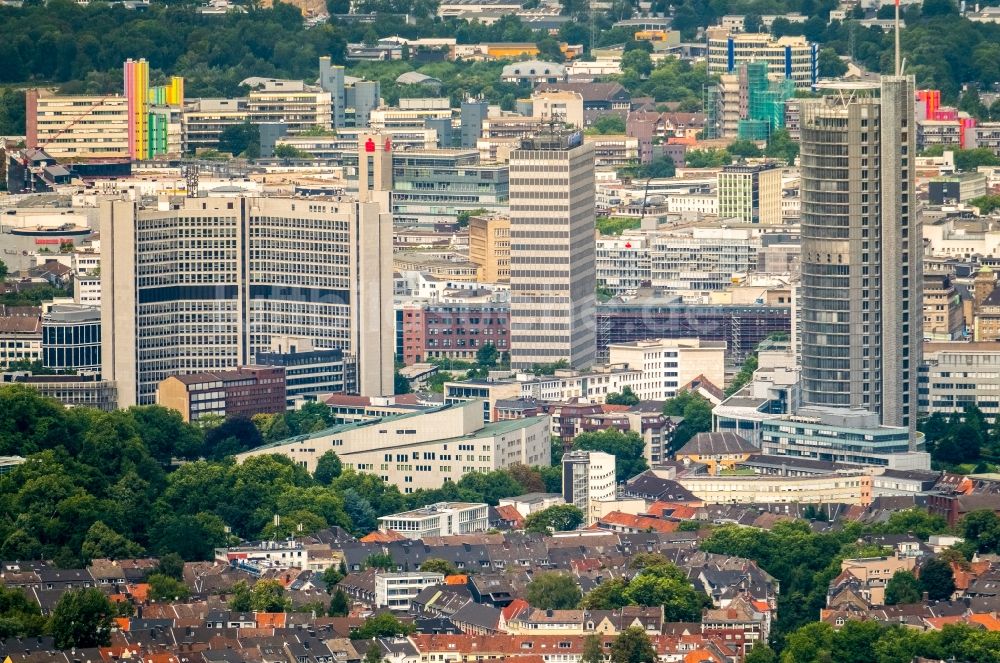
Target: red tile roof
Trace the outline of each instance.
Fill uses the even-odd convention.
[[[628,514],[618,511],[613,511],[600,519],[597,525],[608,525],[607,529],[618,529],[623,528],[638,531],[650,531],[664,533],[675,532],[679,527],[679,522],[660,520],[662,519],[646,516],[639,516]]]

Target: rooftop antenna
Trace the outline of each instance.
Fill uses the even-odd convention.
[[[901,76],[900,41],[900,0],[895,0],[895,20],[894,24],[895,48],[895,56],[894,60],[895,70],[895,76]]]

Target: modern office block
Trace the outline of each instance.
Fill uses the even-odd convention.
[[[511,356],[513,369],[526,369],[538,364],[566,361],[575,368],[585,368],[594,362],[596,348],[595,305],[596,268],[595,264],[594,147],[582,142],[581,133],[541,135],[522,141],[520,149],[512,151],[510,160],[511,282]]]
[[[358,389],[367,396],[393,393],[392,233],[387,189],[391,182],[391,152],[378,135],[366,137],[362,161],[373,175],[361,192],[360,201],[343,198],[189,198],[163,201],[153,208],[122,200],[105,202],[101,208],[103,312],[102,321],[102,359],[104,377],[118,382],[120,405],[152,403],[156,385],[170,375],[228,369],[254,364],[258,353],[271,352],[273,336],[307,337],[317,349],[341,348],[358,359]]]

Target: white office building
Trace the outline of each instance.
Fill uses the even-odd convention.
[[[600,510],[597,503],[611,501],[616,498],[616,461],[613,455],[601,452],[587,451],[572,451],[564,454],[562,461],[563,497],[566,503],[574,505],[584,513],[586,526],[593,525],[598,519]]]
[[[484,532],[489,529],[488,514],[488,505],[475,503],[443,502],[401,513],[384,516],[378,519],[380,530],[391,530],[411,539],[422,539],[433,536],[446,536]]]
[[[510,217],[511,364],[514,369],[529,369],[534,365],[567,360],[573,368],[586,368],[594,362],[596,350],[594,147],[583,143],[579,132],[565,136],[540,136],[522,141],[521,148],[511,152],[509,180]]]

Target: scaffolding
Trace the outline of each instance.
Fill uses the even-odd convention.
[[[764,62],[746,63],[748,96],[747,117],[740,120],[738,127],[739,140],[766,141],[774,131],[785,128],[785,102],[794,95],[794,82],[790,80],[773,81],[768,78],[768,64]]]
[[[714,139],[722,137],[722,124],[720,116],[720,93],[718,85],[707,85],[703,87],[703,106],[705,111],[706,117],[703,133],[703,138],[708,139]]]

